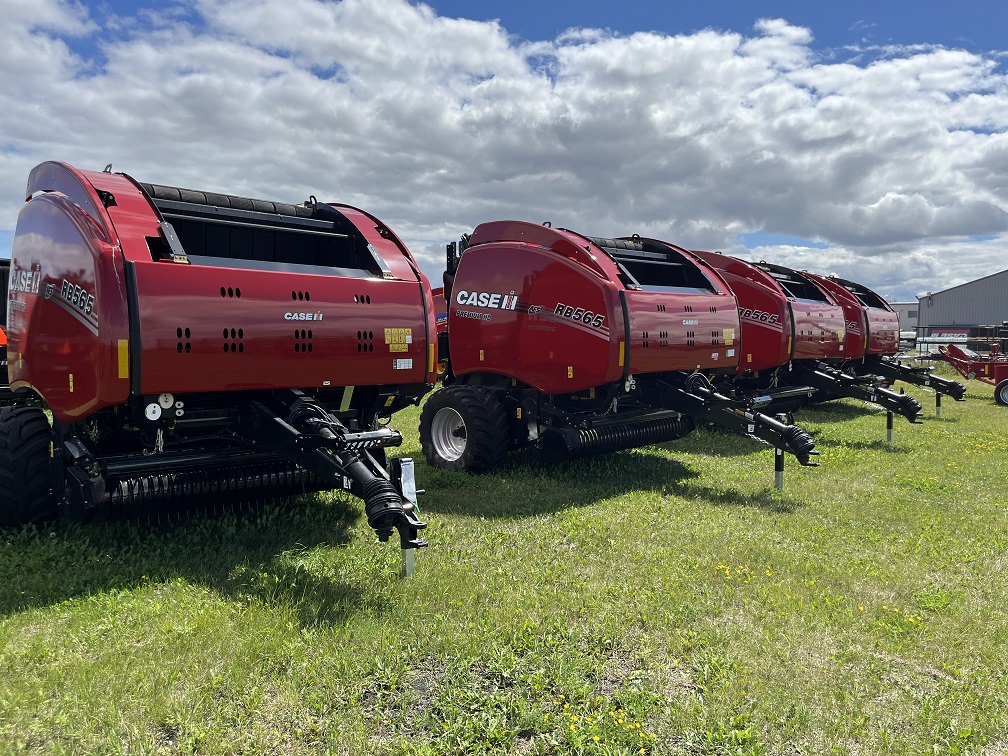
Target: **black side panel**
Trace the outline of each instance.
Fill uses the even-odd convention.
[[[139,307],[135,267],[133,263],[128,260],[124,262],[125,272],[125,280],[129,325],[130,392],[132,396],[139,396],[141,392],[141,364],[142,348],[140,332]]]
[[[625,290],[619,291],[624,324],[624,345],[625,343],[624,352],[623,378],[624,384],[629,377],[630,373],[630,363],[631,331],[629,313]]]

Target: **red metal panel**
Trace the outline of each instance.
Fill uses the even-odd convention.
[[[784,365],[791,359],[794,347],[792,319],[787,299],[771,277],[748,263],[719,253],[693,251],[695,255],[718,271],[726,281],[737,299],[740,325],[740,356],[738,371],[760,371]]]
[[[797,300],[790,303],[794,321],[795,341],[793,360],[816,360],[833,361],[845,358],[846,320],[842,307],[838,304],[813,302],[804,300]]]
[[[620,351],[625,338],[622,312],[616,287],[582,266],[539,246],[520,242],[498,242],[469,247],[463,255],[456,274],[447,314],[454,374],[487,373],[515,378],[547,394],[572,393],[618,380],[623,373]]]
[[[740,325],[734,299],[731,295],[626,291],[630,320],[631,342],[631,373],[648,373],[701,370],[705,372],[735,372],[739,363],[739,343]]]
[[[389,281],[192,265],[137,261],[136,272],[142,347],[142,392],[146,394],[271,388],[426,383],[429,358],[421,288],[415,281]]]
[[[128,335],[123,277],[99,225],[63,194],[55,191],[36,196],[25,205],[20,213],[12,251],[12,280],[9,295],[9,365],[12,388],[33,387],[48,403],[55,417],[63,421],[83,417],[99,407],[120,403],[128,396]]]
[[[865,309],[858,299],[848,290],[830,278],[802,271],[801,275],[814,283],[824,291],[830,294],[843,310],[845,322],[844,355],[845,359],[861,359],[867,353],[868,341],[868,323]]]

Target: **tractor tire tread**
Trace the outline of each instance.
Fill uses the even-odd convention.
[[[1004,379],[995,386],[994,393],[994,399],[996,404],[1003,406],[1008,406],[1008,379]]]
[[[0,527],[37,523],[56,516],[56,509],[49,483],[49,450],[51,431],[48,419],[41,408],[27,406],[0,407]]]
[[[481,386],[455,385],[441,388],[428,399],[421,414],[420,425],[421,446],[428,463],[442,469],[464,470],[470,473],[480,473],[487,472],[501,465],[508,453],[510,432],[508,418],[494,391]],[[467,441],[465,451],[457,460],[447,461],[438,454],[432,439],[431,428],[434,416],[439,410],[449,406],[460,414],[466,424]]]

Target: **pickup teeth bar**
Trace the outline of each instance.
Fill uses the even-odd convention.
[[[331,486],[311,473],[285,460],[262,464],[234,466],[201,470],[136,475],[110,483],[107,500],[89,513],[91,520],[118,518],[144,517],[195,508],[212,508],[256,501],[270,501],[323,490]]]
[[[575,428],[547,429],[542,435],[539,443],[533,452],[543,462],[554,462],[572,458],[602,455],[617,451],[676,440],[690,433],[695,427],[694,418],[687,416],[656,419],[601,427],[584,430]]]

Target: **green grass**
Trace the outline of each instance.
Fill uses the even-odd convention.
[[[990,386],[972,382],[966,404],[944,401],[942,419],[933,418],[933,396],[911,387],[926,408],[923,426],[896,420],[894,444],[886,444],[885,414],[853,401],[833,403],[799,417],[822,451],[820,469],[800,468],[789,458],[783,493],[773,489],[773,453],[764,446],[722,433],[699,431],[676,443],[542,468],[517,455],[497,474],[474,477],[427,468],[417,446],[418,410],[397,415],[394,425],[407,433],[403,453],[416,457],[430,547],[418,553],[415,579],[400,579],[398,547],[375,542],[356,501],[332,494],[254,510],[155,523],[67,524],[0,532],[0,752],[82,753],[625,754],[1005,754],[1008,749],[1008,410],[994,405]]]

